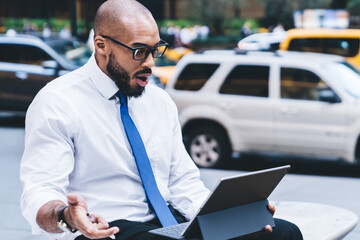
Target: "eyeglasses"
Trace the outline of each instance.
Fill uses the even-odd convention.
[[[153,47],[144,46],[138,47],[133,48],[110,37],[105,35],[102,35],[103,38],[106,38],[119,45],[129,49],[133,51],[133,59],[139,61],[146,59],[150,53],[151,51],[151,53],[154,58],[158,58],[162,57],[166,50],[169,44],[163,40],[162,40]]]

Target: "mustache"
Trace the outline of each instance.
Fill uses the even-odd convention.
[[[150,68],[146,68],[142,70],[135,73],[134,76],[136,76],[140,74],[152,74],[152,69]]]

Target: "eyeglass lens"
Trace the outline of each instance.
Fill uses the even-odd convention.
[[[152,56],[155,58],[161,57],[164,53],[165,49],[166,51],[166,46],[164,45],[160,45],[153,49],[147,48],[140,49],[136,49],[134,53],[134,58],[137,59],[145,59],[152,50]]]

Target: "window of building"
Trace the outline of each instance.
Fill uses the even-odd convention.
[[[281,98],[289,99],[310,100],[315,101],[319,100],[319,90],[325,90],[330,89],[324,81],[317,75],[310,71],[302,69],[292,68],[281,68]]]
[[[175,85],[175,89],[179,90],[183,90],[196,91],[202,88],[207,81],[212,75],[219,66],[219,64],[197,64],[193,63],[186,66],[180,74],[177,81]]]
[[[248,96],[265,97],[269,97],[269,66],[240,65],[238,65],[232,70],[220,89],[220,93],[226,94],[243,95]]]

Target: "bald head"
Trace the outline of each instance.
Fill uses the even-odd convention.
[[[94,22],[94,30],[95,36],[104,35],[110,35],[115,37],[120,34],[126,34],[126,33],[131,25],[140,20],[143,20],[148,22],[155,23],[155,21],[150,11],[145,7],[141,4],[135,0],[108,0],[101,5],[97,11]]]

